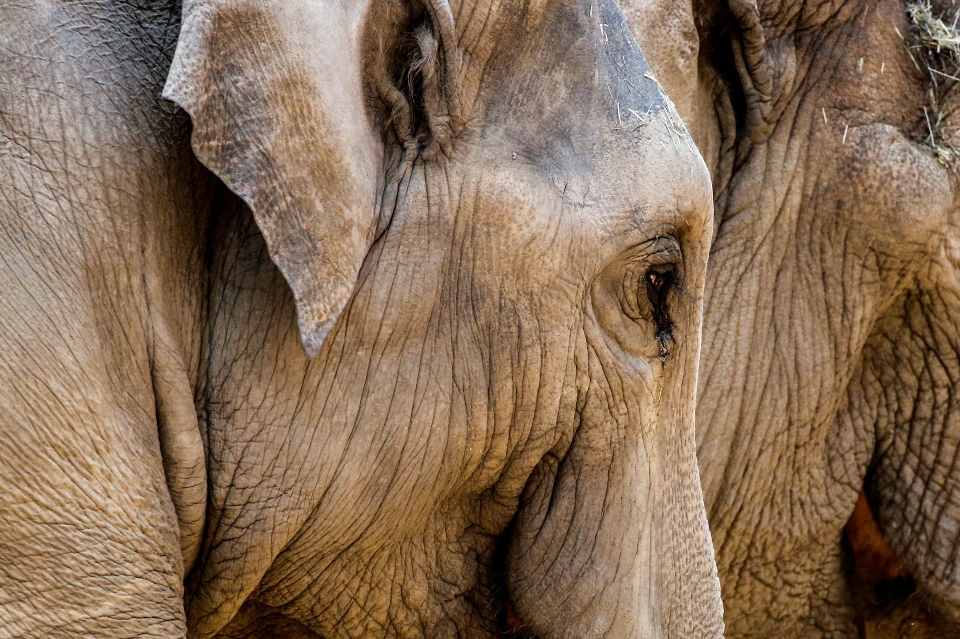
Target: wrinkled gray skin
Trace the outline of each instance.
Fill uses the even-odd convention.
[[[0,636],[92,636],[491,636],[508,626],[548,637],[721,637],[718,582],[697,477],[693,417],[703,284],[712,208],[707,170],[614,6],[605,1],[413,3],[389,0],[310,3],[199,0],[176,3],[5,2],[0,9],[0,509]]]
[[[692,131],[713,175],[717,213],[705,293],[704,340],[698,391],[698,458],[721,580],[728,637],[960,637],[960,408],[956,393],[960,379],[960,252],[955,168],[941,166],[924,145],[930,79],[906,55],[913,30],[902,2],[887,0],[676,2],[625,0],[623,7],[659,78]],[[910,574],[898,584],[860,582],[843,529],[864,489],[881,533]],[[942,106],[948,126],[958,124],[950,101]],[[938,5],[952,23],[951,2]]]

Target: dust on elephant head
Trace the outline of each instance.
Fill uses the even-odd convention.
[[[956,10],[951,3],[834,0],[829,2],[711,0],[679,3],[627,1],[624,7],[655,70],[691,129],[713,175],[717,207],[716,232],[709,260],[705,299],[704,341],[698,395],[698,457],[724,596],[728,636],[946,636],[960,629],[960,470],[956,466],[960,427],[956,393],[960,379],[960,255],[957,251],[955,84],[958,66]],[[843,533],[861,491],[860,508]]]
[[[3,225],[0,312],[0,376],[0,475],[5,526],[0,527],[0,618],[21,637],[47,634],[193,636],[490,636],[504,630],[548,637],[719,636],[722,630],[718,585],[697,478],[693,418],[703,279],[712,212],[706,168],[612,2],[527,2],[186,0],[180,21],[176,3],[88,3],[0,8],[4,42],[0,80],[6,155],[0,155]],[[159,99],[160,89],[191,118]]]

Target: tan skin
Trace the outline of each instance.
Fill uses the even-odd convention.
[[[960,414],[953,400],[957,389],[960,304],[960,265],[956,252],[956,169],[939,161],[927,143],[931,80],[907,55],[916,32],[903,2],[837,0],[823,3],[750,1],[674,3],[631,1],[622,3],[661,82],[677,103],[712,171],[718,214],[706,285],[704,344],[698,395],[698,456],[723,589],[728,637],[943,637],[960,633],[960,537],[960,471],[956,467]],[[937,107],[951,132],[952,96]],[[943,1],[932,8],[952,23],[952,3]]]
[[[612,2],[338,0],[321,2],[202,0],[180,2],[0,4],[0,261],[0,513],[0,636],[495,637],[506,631],[554,637],[721,637],[719,585],[697,475],[693,416],[704,272],[713,212],[707,170]]]

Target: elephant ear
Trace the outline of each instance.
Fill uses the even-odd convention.
[[[870,341],[868,383],[875,396],[864,394],[864,404],[875,406],[876,450],[866,484],[882,535],[888,540],[896,556],[908,569],[926,606],[951,624],[960,624],[960,555],[960,523],[960,408],[956,399],[960,382],[960,248],[955,227],[949,229],[951,235],[916,289],[910,289],[892,311],[893,317],[879,321],[877,335]]]
[[[352,293],[361,265],[376,233],[378,180],[383,160],[383,138],[374,131],[364,103],[364,84],[360,48],[366,2],[332,1],[305,3],[276,0],[184,0],[180,38],[163,95],[187,111],[193,120],[192,146],[197,158],[250,206],[273,259],[294,293],[302,346],[310,357],[315,356]]]

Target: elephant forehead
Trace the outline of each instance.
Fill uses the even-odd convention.
[[[541,12],[535,30],[524,28],[524,20],[511,20],[502,32],[479,74],[477,108],[483,121],[490,125],[508,125],[531,134],[534,145],[581,135],[592,135],[598,127],[609,128],[633,124],[668,107],[669,103],[619,11],[611,1],[596,3],[555,2]],[[563,43],[561,55],[557,43]]]
[[[604,132],[602,151],[597,154],[592,172],[600,192],[605,194],[610,204],[607,208],[619,224],[618,233],[633,227],[643,229],[652,226],[673,228],[697,234],[712,224],[713,194],[709,173],[702,158],[672,105],[633,128],[615,129]]]
[[[665,231],[666,226],[699,227],[712,223],[712,194],[707,170],[682,121],[664,93],[613,2],[585,3],[557,2],[541,9],[536,30],[504,29],[484,67],[473,124],[475,135],[465,143],[481,148],[479,165],[503,185],[512,185],[511,198],[536,193],[532,200],[560,199],[559,221],[577,220],[581,241],[588,240],[592,234],[603,247],[619,252],[623,242],[634,242]],[[489,194],[508,194],[488,178]],[[558,55],[557,42],[563,42],[563,55]],[[513,221],[524,224],[539,218]],[[518,25],[532,18],[516,19]]]
[[[473,248],[487,255],[488,268],[495,272],[507,268],[525,273],[528,266],[543,274],[591,277],[602,265],[633,246],[661,235],[678,235],[696,240],[710,227],[711,193],[707,171],[694,149],[685,155],[665,152],[657,135],[646,139],[608,144],[599,158],[582,157],[568,164],[525,155],[509,144],[495,145],[496,151],[479,151],[483,159],[465,161],[466,177],[453,214],[468,227]]]

